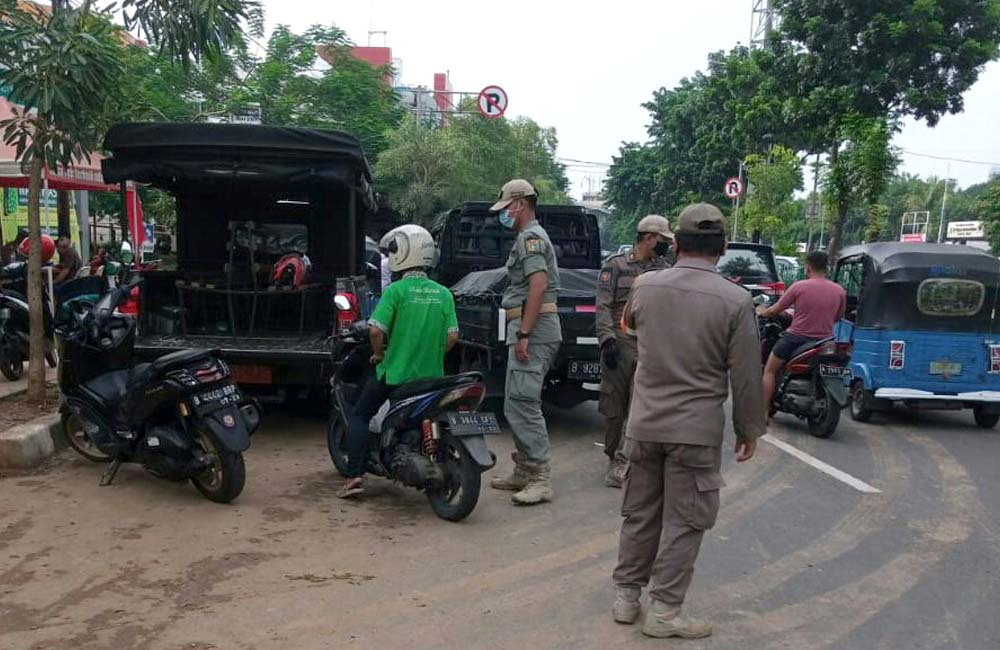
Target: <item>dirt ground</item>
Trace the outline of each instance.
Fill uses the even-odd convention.
[[[711,640],[687,642],[645,639],[637,627],[617,625],[610,619],[611,575],[617,553],[621,491],[603,487],[604,455],[594,443],[602,438],[601,421],[592,404],[552,415],[555,503],[528,509],[512,506],[508,494],[485,489],[475,513],[460,525],[437,520],[422,494],[376,479],[363,500],[344,502],[333,495],[342,483],[326,455],[322,421],[270,414],[247,455],[248,487],[234,505],[221,506],[202,499],[191,485],[161,482],[137,467],[124,467],[112,487],[98,487],[101,468],[64,450],[42,469],[7,475],[0,482],[0,650],[326,650],[335,648],[478,649],[622,648],[895,650],[905,649],[1000,649],[996,601],[1000,559],[1000,480],[996,471],[1000,434],[976,429],[967,415],[923,415],[860,426],[847,420],[832,440],[816,440],[797,421],[778,417],[772,434],[880,489],[865,495],[765,443],[752,463],[736,465],[726,449],[722,512],[702,548],[688,605],[717,626]],[[490,441],[505,469],[511,442],[506,434]]]
[[[6,429],[21,423],[54,413],[58,411],[60,400],[58,388],[50,384],[47,389],[46,399],[40,403],[35,403],[28,400],[26,393],[20,393],[6,397],[0,399],[0,430]]]

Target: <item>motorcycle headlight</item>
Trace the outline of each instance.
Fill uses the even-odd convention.
[[[0,308],[0,321],[5,321],[11,318],[11,311],[9,307]]]

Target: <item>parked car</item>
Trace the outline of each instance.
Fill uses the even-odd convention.
[[[172,194],[177,199],[176,270],[144,271],[135,350],[139,357],[153,358],[182,349],[217,349],[232,366],[234,381],[262,396],[291,397],[323,392],[330,373],[329,347],[334,328],[346,326],[361,316],[361,308],[367,300],[364,218],[375,209],[369,166],[359,142],[340,132],[256,125],[143,123],[117,125],[108,132],[103,148],[112,155],[101,163],[106,183],[130,180],[147,183]],[[338,291],[348,296],[357,313],[340,316],[333,303]]]
[[[783,295],[786,286],[779,273],[773,248],[767,245],[743,242],[731,242],[717,264],[717,268],[720,274],[747,287],[755,296],[761,293],[774,296]]]

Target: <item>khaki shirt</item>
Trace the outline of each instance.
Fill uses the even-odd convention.
[[[625,322],[638,338],[638,363],[626,436],[637,441],[712,446],[721,447],[725,422],[724,406],[731,385],[733,421],[737,436],[754,439],[765,433],[760,343],[754,306],[749,292],[719,275],[710,262],[683,257],[672,269],[647,273],[636,279],[625,314]]]
[[[554,248],[546,232],[537,221],[532,221],[519,233],[510,254],[506,265],[508,284],[503,295],[501,305],[504,309],[523,308],[527,298],[529,285],[529,276],[535,273],[545,272],[549,281],[542,303],[557,303],[560,284],[559,270]],[[553,343],[562,341],[561,323],[557,313],[544,313],[539,315],[531,335],[531,341],[538,343]],[[522,321],[517,319],[507,323],[507,344],[512,345],[517,342],[516,333]]]
[[[660,270],[671,267],[666,258],[658,257],[643,261],[637,260],[631,252],[611,256],[606,261],[599,276],[596,306],[596,333],[601,345],[613,338],[621,339],[629,338],[620,326],[622,314],[634,281],[641,274],[651,270]]]

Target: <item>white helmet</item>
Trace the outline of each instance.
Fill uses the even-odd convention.
[[[384,235],[379,243],[379,249],[388,256],[390,270],[395,273],[418,268],[431,268],[436,265],[437,253],[434,241],[430,233],[422,227],[412,224],[408,224],[396,228]]]

